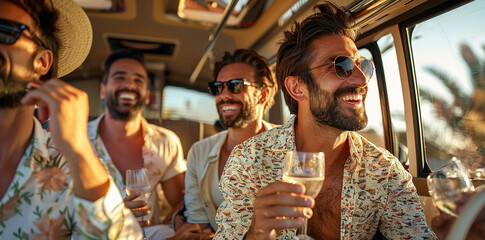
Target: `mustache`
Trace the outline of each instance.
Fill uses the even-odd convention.
[[[140,99],[140,93],[134,90],[123,88],[125,89],[120,89],[115,91],[114,96],[115,94],[115,97],[122,93],[123,92],[127,92],[134,93],[137,97],[137,99]]]
[[[222,104],[238,104],[242,105],[242,102],[233,100],[221,100],[215,104],[218,106]]]
[[[360,94],[366,96],[368,89],[367,91],[367,87],[359,87],[350,86],[346,87],[337,89],[334,95],[335,96],[341,95],[342,94],[351,93]]]

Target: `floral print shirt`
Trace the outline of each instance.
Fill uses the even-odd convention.
[[[141,230],[130,210],[125,208],[119,192],[115,185],[111,183],[108,194],[94,202],[78,198],[74,195],[73,184],[65,158],[53,146],[49,133],[42,129],[41,124],[34,117],[34,132],[30,143],[20,161],[13,179],[0,203],[0,239],[113,239],[118,237],[125,239],[137,239],[141,237]]]
[[[377,147],[355,132],[348,132],[350,154],[344,166],[343,185],[341,196],[341,210],[340,239],[372,239],[378,229],[388,239],[436,239],[435,235],[427,223],[415,188],[412,182],[412,177],[394,156],[384,149]],[[214,239],[243,239],[250,226],[253,213],[253,201],[258,190],[275,181],[281,181],[284,164],[282,150],[296,150],[294,129],[295,115],[285,125],[269,130],[246,141],[234,148],[225,167],[220,184],[220,189],[225,200],[219,207],[216,217],[218,230]],[[282,232],[278,239],[289,239],[295,235],[295,230],[289,229]]]
[[[170,130],[150,124],[142,117],[142,133],[144,140],[144,145],[142,151],[144,166],[147,170],[152,189],[148,203],[151,211],[148,217],[151,221],[151,225],[159,224],[170,210],[170,204],[165,200],[162,188],[157,187],[159,183],[169,179],[179,174],[184,173],[187,169],[180,140],[176,134]],[[109,174],[111,175],[123,198],[126,197],[125,189],[125,185],[121,174],[114,164],[99,134],[98,128],[101,120],[104,116],[102,113],[100,116],[88,124],[88,135],[92,145],[93,145],[97,156],[101,158],[107,166]]]

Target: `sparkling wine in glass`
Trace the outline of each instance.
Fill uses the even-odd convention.
[[[428,189],[431,197],[438,208],[442,211],[457,218],[456,205],[463,196],[463,195],[474,191],[474,187],[473,184],[468,176],[468,172],[459,159],[454,157],[451,162],[429,174],[427,178]]]
[[[140,168],[142,169],[131,170],[127,170],[126,173],[125,180],[125,189],[128,195],[132,194],[133,193],[140,193],[140,195],[139,199],[146,200],[148,200],[150,194],[150,190],[151,188],[146,168]],[[142,228],[143,232],[143,239],[146,240],[150,240],[150,239],[146,237],[145,230],[146,229]],[[141,220],[143,220],[143,217],[141,217]]]
[[[304,194],[315,198],[319,193],[323,185],[325,174],[325,160],[323,152],[305,152],[289,151],[285,157],[285,167],[282,178],[284,182],[295,183],[299,183],[304,185],[306,189]],[[297,239],[304,239],[309,240],[314,238],[307,235],[307,223],[308,219],[305,218],[305,226],[297,232]]]

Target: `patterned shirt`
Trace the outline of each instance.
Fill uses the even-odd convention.
[[[66,160],[53,146],[49,133],[42,129],[41,124],[34,117],[34,132],[30,143],[21,159],[12,182],[0,203],[0,239],[72,239],[113,239],[117,237],[124,239],[139,239],[141,235],[141,230],[130,210],[125,208],[119,191],[110,179],[111,184],[107,195],[93,202],[78,198],[73,193],[73,183]]]
[[[435,239],[436,237],[427,223],[415,188],[412,182],[412,176],[406,171],[395,157],[384,149],[377,147],[355,132],[348,132],[350,154],[344,166],[343,181],[343,188],[341,194],[341,210],[340,239],[372,239],[378,229],[388,239]],[[216,218],[218,230],[214,239],[242,239],[250,227],[253,214],[253,204],[257,191],[273,182],[281,181],[284,164],[282,151],[296,149],[294,129],[294,124],[296,117],[292,117],[285,125],[265,132],[250,139],[235,147],[229,158],[220,182],[220,189],[225,200],[219,207]],[[295,235],[295,230],[289,229],[282,232],[278,239],[288,239]]]
[[[150,124],[142,117],[142,133],[144,141],[144,145],[142,149],[142,155],[144,162],[144,167],[147,168],[149,179],[152,187],[149,202],[151,212],[148,216],[152,225],[160,224],[170,210],[170,206],[163,196],[163,191],[158,184],[186,171],[186,166],[180,141],[176,134],[169,130]],[[97,156],[101,158],[107,166],[109,172],[123,197],[126,197],[125,189],[125,185],[121,174],[114,164],[102,140],[99,135],[99,124],[104,115],[103,113],[96,119],[88,123],[88,135],[91,142],[94,147]]]

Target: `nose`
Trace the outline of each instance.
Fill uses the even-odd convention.
[[[125,88],[132,89],[134,88],[136,84],[135,83],[135,79],[130,77],[126,77],[122,83],[122,86]]]
[[[222,92],[218,95],[217,96],[222,98],[225,99],[229,98],[230,97],[232,93],[230,92],[228,87],[227,82],[221,82],[223,83],[223,87]]]
[[[367,84],[370,79],[367,79],[367,78],[365,74],[359,66],[360,64],[356,62],[354,62],[354,69],[352,73],[348,79],[346,80],[350,83],[354,85],[360,86],[364,86],[367,85]]]

